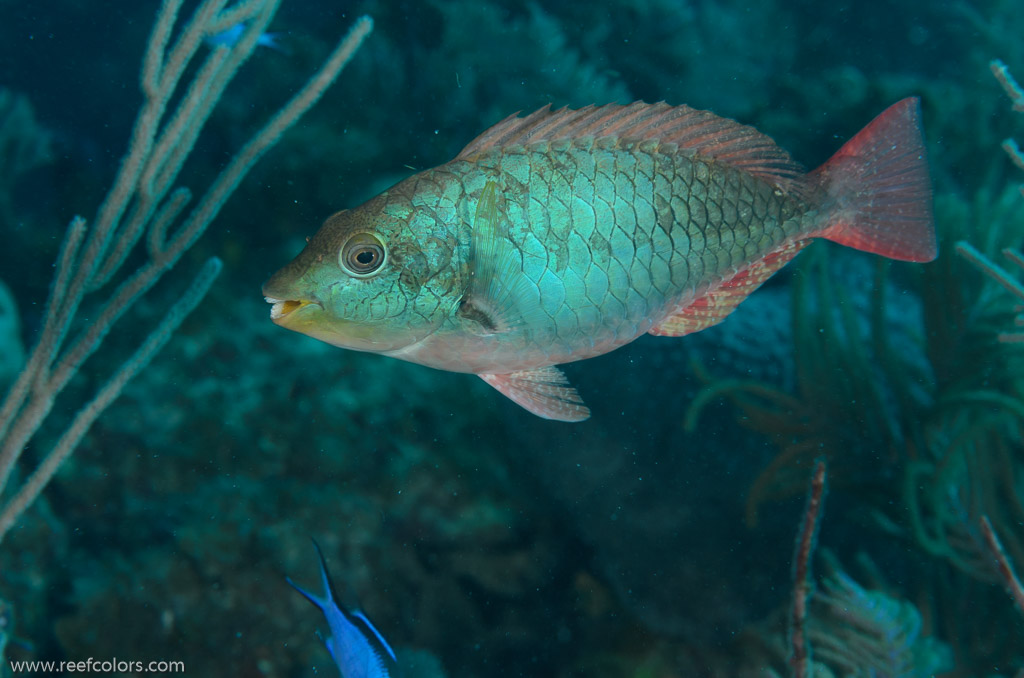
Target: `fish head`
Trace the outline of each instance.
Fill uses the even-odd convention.
[[[271,277],[263,286],[264,297],[272,304],[271,318],[276,324],[343,348],[380,353],[396,351],[421,341],[439,328],[459,297],[447,292],[454,283],[452,275],[445,274],[456,248],[455,239],[436,232],[436,220],[433,228],[417,228],[417,216],[409,207],[393,204],[384,193],[360,207],[336,213],[327,220],[294,260]]]

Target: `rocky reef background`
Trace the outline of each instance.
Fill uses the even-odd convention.
[[[767,284],[721,326],[681,340],[646,337],[615,353],[565,368],[594,413],[588,422],[572,426],[532,418],[477,379],[330,347],[271,325],[259,285],[298,251],[326,215],[362,201],[412,172],[443,163],[486,127],[517,110],[640,100],[690,104],[755,126],[814,168],[886,106],[908,95],[922,98],[943,251],[958,237],[985,239],[997,223],[1002,246],[1018,245],[1024,232],[1024,199],[1007,187],[1020,180],[998,144],[1024,127],[986,67],[997,56],[1024,78],[1024,14],[1013,1],[868,3],[631,0],[581,3],[430,1],[422,2],[285,2],[274,24],[283,50],[264,49],[245,67],[189,160],[187,184],[207,182],[259,122],[292,92],[358,14],[372,14],[377,29],[331,91],[252,173],[180,268],[194,270],[206,256],[221,256],[226,267],[214,290],[148,370],[129,386],[0,549],[0,598],[14,611],[7,658],[176,659],[195,675],[300,676],[336,671],[315,632],[324,621],[284,580],[315,586],[318,574],[310,536],[322,544],[336,583],[371,616],[392,645],[417,656],[420,676],[786,676],[785,611],[792,587],[790,564],[812,457],[825,455],[834,471],[820,538],[822,590],[814,641],[852,637],[828,601],[860,601],[890,653],[880,669],[863,657],[827,664],[836,675],[1012,675],[1024,665],[1024,621],[986,567],[964,568],[915,530],[913,491],[905,488],[934,422],[921,419],[944,394],[944,363],[933,335],[939,282],[982,304],[978,275],[945,259],[929,270],[898,264],[881,273],[872,259],[821,245]],[[73,214],[91,215],[116,171],[138,103],[138,67],[154,10],[151,4],[63,1],[36,7],[0,0],[0,278],[0,380],[10,374],[35,334],[63,227]],[[877,400],[816,401],[828,435],[804,454],[792,451],[808,432],[786,427],[728,389],[695,411],[708,386],[732,379],[799,396],[810,350],[798,319],[812,317],[837,353],[817,383],[837,394],[851,384],[878,383]],[[118,345],[132,345],[182,281],[171,280],[138,315],[125,319],[91,368],[80,374],[38,447],[43,448],[116,364]],[[1024,497],[1020,427],[1007,426],[1005,465],[988,469]],[[827,297],[794,294],[799,284],[823,290],[821,274],[837,288],[853,322],[836,334]],[[958,359],[1009,373],[1001,354],[967,354],[974,344],[960,343]],[[851,367],[879,326],[886,328],[885,354],[874,341],[858,374]],[[1024,541],[1024,523],[1007,518],[1009,544]],[[844,567],[865,589],[843,586]],[[947,536],[951,554],[966,547]]]

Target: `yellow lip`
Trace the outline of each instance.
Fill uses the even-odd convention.
[[[283,300],[265,296],[265,300],[272,305],[270,316],[273,321],[277,321],[284,318],[298,310],[315,302],[303,300]]]

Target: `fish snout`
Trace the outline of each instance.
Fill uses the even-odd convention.
[[[282,270],[270,278],[261,288],[266,301],[272,305],[270,317],[275,322],[279,322],[286,317],[304,307],[314,304],[322,308],[320,301],[307,294],[301,293],[291,281],[291,277],[286,270]]]
[[[319,302],[308,301],[304,300],[284,300],[266,296],[265,300],[272,305],[270,318],[275,322],[302,308],[311,304],[315,304],[319,306]]]

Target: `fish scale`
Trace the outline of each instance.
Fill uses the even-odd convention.
[[[547,354],[561,363],[588,342],[597,328],[610,329],[623,344],[651,329],[670,300],[677,303],[735,271],[736,263],[764,255],[800,228],[801,203],[757,177],[682,154],[661,152],[656,147],[641,150],[637,144],[592,150],[592,140],[583,140],[571,145],[504,150],[471,166],[442,170],[451,174],[478,172],[499,182],[511,240],[523,256],[523,273],[537,288],[545,316],[541,331],[530,333],[530,342],[548,347],[557,341],[564,350]],[[655,204],[658,199],[669,205],[674,197],[678,207],[660,220]],[[572,240],[601,244],[569,256]],[[553,195],[568,195],[586,210],[574,209]],[[465,194],[461,199],[470,201],[467,213],[475,212],[475,198]],[[592,311],[582,323],[577,308]],[[755,224],[755,210],[764,216]],[[478,177],[469,184],[487,183]],[[572,284],[573,277],[584,284]]]
[[[816,237],[892,258],[923,263],[936,257],[930,185],[916,99],[905,99],[886,110],[819,168],[808,174],[768,137],[750,127],[690,107],[640,103],[538,111],[523,118],[511,116],[478,136],[452,161],[409,177],[361,206],[330,216],[300,255],[263,285],[275,323],[345,348],[374,352],[445,370],[473,373],[530,412],[551,419],[580,422],[590,412],[555,365],[604,354],[643,335],[682,336],[721,322],[752,292]]]

